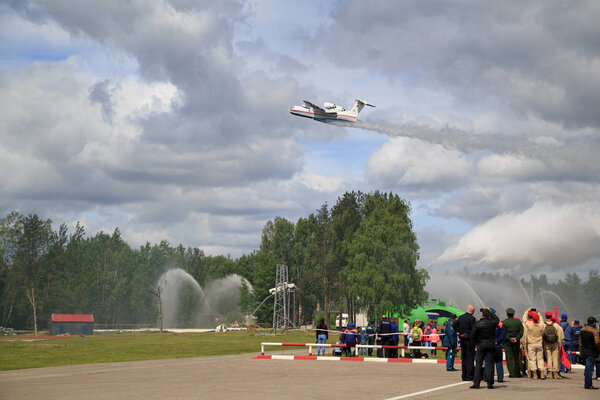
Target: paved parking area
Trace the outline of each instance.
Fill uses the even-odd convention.
[[[243,355],[160,360],[45,368],[0,372],[0,398],[21,400],[47,398],[76,399],[230,399],[234,398],[255,399],[293,399],[360,398],[364,399],[439,398],[446,400],[472,398],[499,399],[540,399],[572,397],[579,399],[600,399],[600,391],[583,390],[583,371],[579,370],[558,381],[534,381],[526,379],[508,379],[503,383],[497,383],[497,390],[469,390],[470,383],[460,382],[460,372],[446,372],[443,364],[368,363],[347,361],[263,360],[254,359],[252,354]]]

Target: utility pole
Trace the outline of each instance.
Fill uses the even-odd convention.
[[[27,297],[31,304],[33,309],[34,330],[34,336],[37,336],[38,332],[37,327],[37,321],[36,304],[34,290],[34,288],[29,289],[31,290],[27,289],[26,292]]]
[[[163,320],[161,302],[161,288],[158,284],[156,290],[152,289],[149,290],[157,297],[158,305],[158,309],[160,325],[160,332],[163,333]],[[166,279],[164,282],[163,289],[165,284],[166,286]]]

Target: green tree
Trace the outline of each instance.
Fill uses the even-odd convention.
[[[51,220],[41,220],[36,214],[26,216],[20,215],[15,226],[16,242],[14,246],[14,255],[6,277],[6,288],[5,295],[7,300],[11,305],[12,312],[10,320],[15,326],[30,329],[34,327],[33,310],[26,293],[34,288],[36,300],[36,308],[43,307],[43,281],[42,258],[47,251],[51,238]]]
[[[361,223],[362,219],[364,195],[360,192],[346,192],[342,197],[338,199],[331,211],[331,222],[328,230],[330,239],[329,264],[329,276],[334,285],[337,290],[337,294],[339,301],[339,319],[338,323],[341,327],[341,320],[343,308],[343,300],[346,299],[347,303],[347,309],[349,313],[349,322],[354,322],[354,313],[353,306],[356,296],[351,296],[346,291],[345,279],[348,273],[349,265],[349,254],[350,248],[354,235]]]
[[[422,303],[427,297],[424,287],[429,274],[424,270],[415,268],[419,255],[419,249],[409,216],[411,207],[397,195],[376,192],[365,196],[364,203],[364,217],[352,240],[349,251],[351,265],[344,272],[346,279],[348,293],[354,297],[360,297],[367,306],[371,315],[389,311],[401,305],[411,306]]]

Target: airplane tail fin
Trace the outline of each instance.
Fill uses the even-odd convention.
[[[356,102],[354,106],[351,111],[352,114],[356,116],[357,116],[364,107],[365,106],[375,107],[375,106],[364,101],[357,99],[356,98]]]

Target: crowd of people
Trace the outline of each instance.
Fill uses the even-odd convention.
[[[585,364],[584,387],[593,390],[598,389],[592,384],[594,369],[596,369],[596,379],[600,380],[600,339],[596,318],[590,316],[585,327],[581,327],[578,320],[569,322],[567,314],[562,314],[560,320],[549,310],[543,314],[535,308],[528,308],[520,321],[516,316],[513,308],[506,309],[507,318],[501,321],[493,308],[480,308],[481,316],[478,321],[474,315],[476,309],[469,304],[465,313],[459,316],[452,314],[442,326],[416,319],[411,325],[408,320],[404,320],[400,332],[397,320],[383,315],[376,328],[373,320],[359,330],[351,323],[342,329],[339,342],[342,356],[353,356],[356,345],[379,345],[376,350],[376,357],[398,358],[398,346],[410,346],[413,350],[404,356],[418,358],[437,355],[437,348],[440,344],[446,352],[446,371],[457,371],[454,367],[457,350],[461,351],[462,381],[473,381],[471,388],[478,389],[484,380],[489,388],[494,389],[494,374],[498,382],[504,382],[503,352],[509,378],[562,379],[561,373],[571,373],[571,364],[576,363]],[[328,330],[322,318],[316,330],[318,344],[327,342]],[[360,356],[373,356],[373,347],[360,347]],[[325,354],[325,347],[319,346],[318,355]],[[404,341],[400,345],[400,335]]]
[[[453,370],[455,350],[460,345],[462,364],[462,380],[474,382],[471,388],[478,389],[483,379],[489,388],[494,389],[494,368],[499,382],[504,381],[504,373],[502,361],[504,350],[509,377],[514,378],[527,377],[533,379],[562,379],[561,373],[571,373],[571,364],[579,361],[585,365],[584,384],[585,389],[597,389],[592,383],[594,368],[600,381],[600,338],[597,327],[597,320],[593,317],[588,318],[586,328],[579,327],[579,320],[569,323],[567,314],[561,315],[561,320],[549,310],[542,315],[540,311],[530,308],[526,310],[521,320],[515,318],[515,310],[511,308],[506,309],[507,318],[501,322],[493,308],[482,308],[479,321],[474,316],[474,306],[468,306],[466,312],[458,318],[454,315],[445,324],[444,346],[448,346],[446,370]]]

